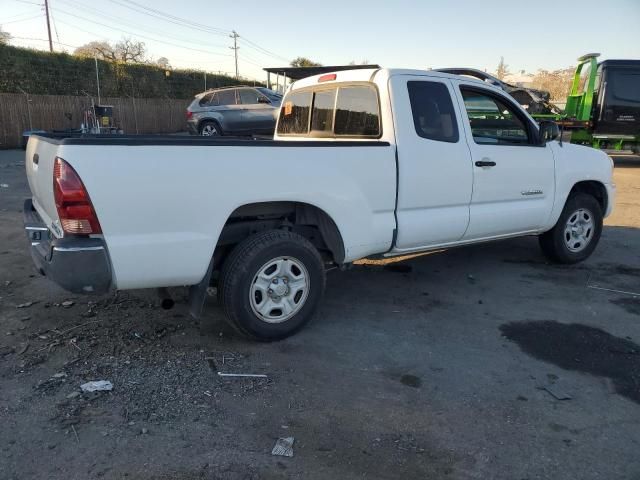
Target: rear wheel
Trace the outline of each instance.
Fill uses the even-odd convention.
[[[289,231],[271,230],[251,236],[236,246],[224,263],[219,283],[220,299],[228,320],[239,332],[249,337],[264,341],[271,341],[286,338],[301,329],[312,317],[323,295],[325,284],[325,274],[323,261],[315,247],[305,238]]]
[[[560,263],[570,264],[579,262],[589,257],[596,247],[602,232],[603,216],[599,202],[592,196],[581,192],[573,195],[568,199],[557,223],[552,229],[539,237],[540,245],[544,254],[551,260]]]
[[[200,129],[200,135],[205,136],[219,136],[223,134],[217,122],[211,121],[206,121],[201,124]]]

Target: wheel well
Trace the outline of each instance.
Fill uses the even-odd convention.
[[[245,205],[234,210],[227,220],[220,235],[216,250],[227,249],[243,240],[249,236],[258,232],[271,229],[286,229],[304,236],[316,247],[325,258],[338,264],[343,264],[345,256],[344,243],[336,224],[326,212],[312,205],[299,202],[265,202]]]
[[[603,184],[597,181],[583,181],[575,184],[572,189],[569,196],[576,193],[583,193],[588,194],[592,196],[597,200],[600,205],[602,209],[603,215],[606,211],[608,206],[608,199],[606,189]]]

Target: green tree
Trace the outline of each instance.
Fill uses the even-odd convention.
[[[145,63],[146,48],[144,42],[137,41],[127,38],[125,38],[113,45],[105,41],[93,41],[78,48],[74,51],[74,55],[84,57],[96,57],[99,59],[112,62],[133,63]]]
[[[0,44],[8,44],[12,37],[8,32],[3,31],[1,25],[0,28]]]
[[[322,64],[311,60],[309,58],[303,57],[298,57],[291,61],[290,65],[293,67],[313,67],[322,66]]]

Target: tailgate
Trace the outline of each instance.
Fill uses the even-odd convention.
[[[37,136],[31,136],[28,142],[26,152],[25,165],[27,177],[32,196],[33,205],[47,227],[58,237],[62,236],[55,204],[53,189],[53,171],[54,161],[58,153],[59,145],[51,142],[45,138]]]

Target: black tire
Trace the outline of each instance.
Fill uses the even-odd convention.
[[[559,218],[555,226],[550,230],[539,236],[539,242],[544,255],[550,260],[557,263],[572,264],[585,260],[590,256],[596,247],[602,233],[603,215],[601,207],[599,203],[593,196],[583,193],[576,193],[569,197]],[[592,235],[586,246],[581,251],[572,251],[567,244],[565,237],[565,228],[569,219],[580,209],[585,209],[593,215],[593,230]]]
[[[202,136],[222,136],[223,132],[220,126],[217,121],[213,120],[206,120],[201,123],[199,129],[199,134]],[[207,127],[213,127],[217,132],[217,134],[213,135],[206,135],[204,134],[205,130]]]
[[[323,260],[314,246],[306,239],[298,234],[282,230],[269,230],[249,237],[235,247],[224,262],[219,282],[219,297],[229,323],[242,334],[253,339],[263,341],[273,341],[283,339],[295,333],[310,321],[324,293],[326,278]],[[254,311],[250,292],[254,291],[254,279],[260,270],[270,262],[285,257],[289,257],[302,264],[306,270],[309,280],[306,298],[291,317],[278,323],[270,323]]]

